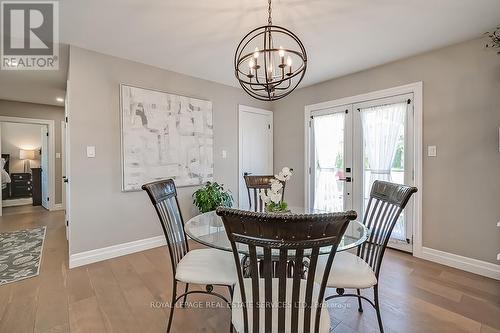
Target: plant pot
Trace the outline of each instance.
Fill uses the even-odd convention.
[[[265,210],[266,213],[279,214],[291,213],[291,210],[287,208],[287,209],[282,210],[272,209],[268,209],[268,207],[266,207]]]

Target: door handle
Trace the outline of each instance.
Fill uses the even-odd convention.
[[[244,171],[244,176],[247,176],[252,174],[253,173],[245,172]]]
[[[352,178],[350,177],[344,177],[346,178],[342,178],[336,179],[339,181],[352,182]]]

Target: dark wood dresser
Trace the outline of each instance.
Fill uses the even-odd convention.
[[[32,188],[31,173],[11,173],[11,198],[15,198],[30,197],[32,194]]]

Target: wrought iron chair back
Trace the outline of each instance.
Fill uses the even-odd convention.
[[[402,212],[413,194],[417,191],[418,188],[404,185],[381,181],[375,181],[372,186],[370,197],[364,216],[364,224],[372,231],[367,241],[358,248],[357,255],[365,260],[372,268],[378,278],[383,257],[392,232]]]
[[[167,242],[174,276],[175,274],[177,265],[189,250],[186,235],[184,231],[184,224],[178,202],[175,184],[172,179],[167,179],[144,184],[142,187],[148,194],[157,213]]]
[[[245,333],[249,333],[249,321],[252,321],[253,332],[258,332],[263,325],[266,332],[271,332],[274,322],[280,332],[285,332],[285,325],[291,325],[291,332],[302,331],[306,333],[319,331],[320,318],[326,285],[336,250],[350,220],[357,218],[355,212],[306,215],[276,214],[242,211],[234,209],[219,207],[216,213],[222,217],[232,248],[238,274],[239,288],[241,294],[244,328]],[[313,295],[314,288],[318,288],[314,283],[320,247],[331,246],[321,285]],[[237,249],[242,246],[248,247],[250,271],[250,277],[247,278]],[[278,286],[277,311],[273,314],[273,300],[273,283]],[[285,315],[289,304],[291,308],[291,323],[285,323]],[[299,307],[303,305],[303,328],[299,328]],[[292,260],[294,269],[290,280],[288,269]],[[251,284],[251,295],[245,294],[245,285]],[[287,283],[291,283],[292,289],[291,295],[287,291]],[[251,318],[249,318],[248,309],[251,309]],[[263,303],[266,308],[260,312]],[[247,303],[250,295],[252,302]],[[265,296],[263,301],[259,295]],[[259,313],[264,313],[263,319]],[[314,330],[310,330],[313,323]],[[300,295],[306,296],[299,299]]]
[[[247,189],[249,204],[250,209],[252,209],[257,212],[261,212],[264,211],[265,206],[262,200],[259,195],[259,190],[264,189],[266,193],[271,187],[271,180],[275,179],[274,175],[244,175],[244,178]],[[281,182],[283,183],[281,199],[283,201],[284,197],[285,187],[285,182]]]

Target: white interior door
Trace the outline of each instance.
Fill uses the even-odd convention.
[[[352,115],[351,106],[340,106],[333,108],[325,109],[313,112],[309,121],[310,133],[310,145],[309,186],[309,207],[324,211],[344,211],[352,208]]]
[[[47,126],[42,126],[41,129],[42,154],[41,155],[41,167],[42,173],[41,171],[42,202],[42,206],[48,210],[49,208],[49,184],[48,180],[49,176],[48,160],[49,156],[48,147],[48,130]]]
[[[239,204],[241,208],[249,208],[248,195],[243,177],[244,173],[256,175],[269,175],[273,174],[273,114],[271,111],[244,106],[240,104],[239,109]]]
[[[68,120],[69,120],[69,108],[70,104],[69,97],[69,82],[67,82],[67,88],[65,102],[65,120],[63,125],[64,131],[64,143],[63,156],[64,160],[63,163],[64,167],[63,178],[63,183],[65,188],[64,197],[65,218],[66,232],[66,236],[69,243],[70,235],[70,228],[69,224],[70,218],[70,185],[69,181],[70,175],[70,144],[69,140],[70,128]]]
[[[65,121],[61,121],[61,154],[62,176],[63,179],[61,188],[62,192],[62,207],[65,208],[66,202],[66,184],[64,180],[66,176],[66,151],[65,153],[66,147],[66,125]]]

